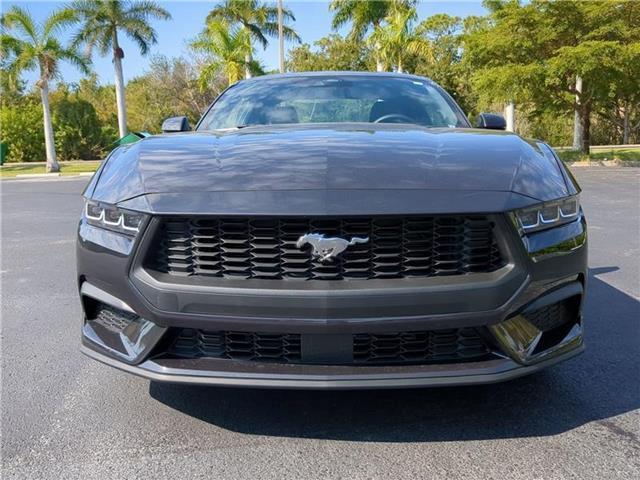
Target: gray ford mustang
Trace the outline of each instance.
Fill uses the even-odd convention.
[[[267,76],[243,81],[230,87],[213,103],[192,132],[185,117],[169,118],[163,125],[164,133],[116,149],[106,158],[84,192],[85,206],[79,225],[77,249],[78,283],[83,310],[82,351],[94,359],[152,380],[216,385],[300,388],[381,388],[489,383],[526,375],[582,352],[582,309],[587,267],[586,223],[579,202],[579,186],[547,144],[505,132],[503,117],[483,113],[474,129],[452,98],[431,80],[411,75],[331,72]]]

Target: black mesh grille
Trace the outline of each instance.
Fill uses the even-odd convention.
[[[130,323],[139,317],[135,314],[111,307],[111,306],[100,302],[96,302],[95,311],[95,316],[91,320],[95,322],[110,331],[118,333],[124,330]]]
[[[474,328],[430,331],[404,332],[385,334],[352,334],[353,348],[353,365],[362,365],[424,364],[476,360],[491,354],[484,341]],[[200,358],[204,357],[226,359],[282,363],[305,363],[302,351],[301,334],[282,334],[222,331],[210,332],[192,329],[182,329],[174,332],[174,336],[167,351],[168,355],[186,358]]]
[[[565,324],[575,322],[579,306],[580,298],[577,296],[538,309],[524,314],[525,318],[543,332],[547,332],[557,328]]]
[[[416,332],[406,332],[387,334],[358,334],[354,336],[354,362],[369,364],[420,363],[459,361],[474,359],[488,355],[489,351],[485,343],[475,329],[450,329],[443,330]]]
[[[209,332],[191,329],[182,329],[170,346],[169,353],[173,355],[190,358],[207,357],[268,362],[288,363],[301,361],[301,345],[300,334],[277,334],[225,331]]]
[[[224,218],[164,219],[146,261],[147,268],[174,275],[237,278],[326,280],[420,277],[441,276],[494,271],[505,264],[496,242],[493,223],[483,216],[430,216],[426,217],[327,218],[298,219],[294,218]],[[351,246],[336,259],[323,263],[313,258],[311,246],[307,245],[300,250],[296,245],[298,238],[307,233],[321,233],[328,237],[336,236],[349,240],[353,237],[369,237],[369,242]]]

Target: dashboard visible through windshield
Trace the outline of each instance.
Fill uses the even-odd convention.
[[[358,76],[303,77],[293,76],[242,82],[230,88],[222,94],[205,115],[197,127],[199,131],[228,129],[259,125],[361,122],[370,123],[396,123],[415,124],[428,127],[468,127],[466,120],[451,98],[428,80],[415,78]]]

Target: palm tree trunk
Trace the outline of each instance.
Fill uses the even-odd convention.
[[[279,69],[280,73],[284,73],[285,69],[284,41],[283,24],[283,9],[282,0],[278,0],[277,8],[278,10],[278,24],[279,46]]]
[[[381,56],[381,51],[380,53],[381,48],[380,44],[377,42],[374,47],[375,52],[376,66],[376,71],[378,72],[382,72],[386,70],[386,67],[383,62]],[[378,21],[374,21],[373,23],[374,31],[380,27],[380,22]]]
[[[54,136],[50,111],[49,98],[48,80],[44,79],[41,79],[40,83],[42,106],[43,104],[43,116],[45,141],[46,161],[46,171],[47,173],[59,171],[59,165],[56,158]]]
[[[399,73],[403,73],[402,56],[400,55],[398,55],[397,66],[397,72]]]
[[[119,133],[120,137],[123,137],[127,135],[127,123],[125,97],[125,90],[123,77],[122,62],[123,53],[119,46],[116,32],[114,32],[113,41],[114,54],[113,59],[115,74],[115,84]]]
[[[576,80],[575,87],[576,93],[574,107],[574,132],[572,149],[578,151],[585,153],[583,149],[584,137],[584,131],[582,119],[582,107],[581,103],[582,83],[582,79],[580,76],[576,76]]]
[[[251,64],[253,60],[252,55],[250,52],[245,55],[245,78],[247,79],[252,78],[251,68]]]
[[[505,109],[506,125],[506,130],[511,132],[515,132],[515,105],[513,101],[510,101],[507,105]]]

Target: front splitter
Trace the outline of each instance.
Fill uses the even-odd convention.
[[[349,367],[350,373],[340,373],[341,367],[329,367],[330,374],[318,374],[305,372],[308,366],[302,365],[291,365],[293,373],[258,372],[262,368],[236,361],[234,370],[202,370],[166,367],[153,360],[148,360],[138,365],[129,365],[102,354],[83,344],[81,352],[94,359],[127,372],[158,382],[237,387],[299,389],[382,389],[459,386],[497,383],[531,374],[582,353],[585,346],[581,343],[574,349],[534,365],[524,366],[506,358],[498,358],[481,362],[445,365],[420,366],[395,368],[388,372],[377,371],[373,373],[366,371],[354,374],[353,369]],[[360,367],[366,370],[370,367]]]

